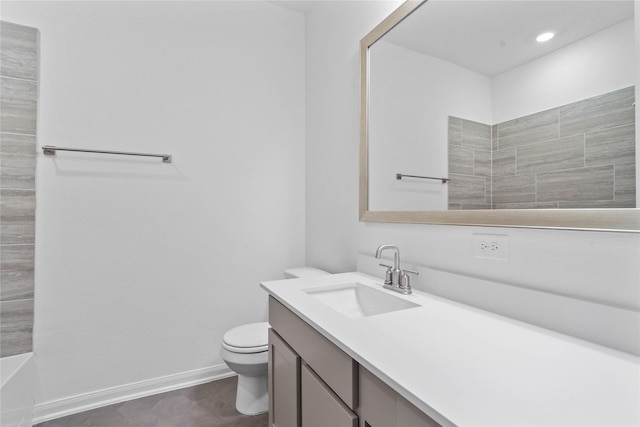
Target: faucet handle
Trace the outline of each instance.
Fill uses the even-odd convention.
[[[416,274],[414,275],[419,275],[419,273],[415,271],[404,269],[400,279],[400,288],[403,289],[403,293],[407,294],[411,294],[412,293],[410,283],[410,276],[406,273]]]
[[[385,280],[384,284],[387,285],[393,284],[392,283],[392,271],[393,267],[392,266],[380,263],[379,265],[387,268],[387,271],[385,273]]]

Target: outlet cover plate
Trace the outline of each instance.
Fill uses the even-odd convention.
[[[508,261],[508,236],[500,234],[479,234],[473,233],[473,256],[477,258],[490,259],[497,260]]]

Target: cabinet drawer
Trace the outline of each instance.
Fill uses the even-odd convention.
[[[302,427],[357,427],[358,418],[322,381],[314,372],[310,370],[306,364],[302,362],[301,369],[301,405]]]
[[[357,382],[358,364],[349,356],[270,295],[269,300],[269,320],[272,327],[295,351],[324,381],[351,409],[355,409],[357,402]]]

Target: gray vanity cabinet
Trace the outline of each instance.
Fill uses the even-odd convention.
[[[440,427],[440,424],[433,420],[401,396],[395,391],[366,369],[361,366],[359,368],[359,389],[360,407],[358,412],[360,416],[359,427],[386,427],[391,426],[414,427]]]
[[[358,365],[355,361],[300,318],[272,297],[269,297],[270,342],[269,371],[270,410],[269,425],[273,427],[356,427],[359,422],[355,412],[357,403],[357,383]]]
[[[269,320],[271,327],[269,334],[270,353],[269,357],[270,427],[439,427],[437,423],[406,400],[295,314],[272,297],[269,297]]]

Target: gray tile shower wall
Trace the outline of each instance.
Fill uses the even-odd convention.
[[[567,105],[489,126],[454,117],[449,117],[449,174],[452,178],[449,191],[449,209],[471,209],[485,194],[485,204],[495,209],[578,208],[623,208],[636,206],[635,174],[635,87],[629,87]],[[491,156],[489,180],[483,190],[477,177],[486,176],[486,154],[465,141],[475,141],[480,128],[491,129]],[[472,181],[472,187],[466,187]]]
[[[34,291],[35,211],[35,175],[38,74],[38,30],[0,20],[0,49],[1,53],[0,70],[0,287],[0,356],[4,357],[32,351]]]
[[[449,178],[449,209],[490,209],[491,197],[491,163],[492,141],[492,130],[491,126],[468,120],[453,117],[449,117],[448,130],[448,156]]]

